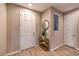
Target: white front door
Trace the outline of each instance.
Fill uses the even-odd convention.
[[[77,12],[71,12],[73,13],[66,14],[64,17],[64,38],[65,44],[66,44],[72,47],[76,47],[77,45],[76,46],[77,42]]]
[[[35,16],[32,12],[32,11],[27,10],[23,10],[21,11],[20,12],[20,44],[21,50],[29,48],[35,46],[35,34],[34,36],[35,30]]]

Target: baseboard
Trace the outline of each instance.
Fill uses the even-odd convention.
[[[79,50],[79,48],[74,48],[78,50]]]
[[[22,50],[17,50],[19,51],[10,52],[12,53],[8,53],[4,56],[7,56],[12,55],[21,51]]]
[[[8,53],[4,56],[7,56],[12,55],[21,51],[22,50],[17,50],[19,51],[10,52],[12,53]],[[36,47],[40,46],[38,45],[38,44],[34,46]]]
[[[79,50],[79,48],[76,47],[71,47],[73,48],[77,50]],[[64,45],[66,45],[70,47],[72,46],[70,46],[64,43]]]
[[[64,45],[64,44],[65,43],[61,44],[58,46],[52,49],[49,50],[52,51],[53,51],[58,48]]]
[[[39,44],[36,44],[35,47],[39,47]]]

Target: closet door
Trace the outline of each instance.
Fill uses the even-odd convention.
[[[64,15],[64,38],[65,44],[71,46],[72,47],[76,47],[77,45],[77,11],[75,11]]]
[[[31,12],[33,11],[26,10],[22,10],[24,11],[20,11],[21,16],[20,17],[20,25],[21,23],[20,28],[20,44],[21,50],[29,48],[35,46],[35,17],[34,13]]]

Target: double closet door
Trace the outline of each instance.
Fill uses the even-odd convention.
[[[33,12],[29,10],[21,10],[20,13],[20,48],[21,50],[29,48],[35,46],[35,16]]]
[[[78,19],[78,14],[79,12],[78,11],[75,11],[68,13],[64,15],[64,40],[65,44],[75,48],[77,47],[77,25],[78,21],[77,23]]]

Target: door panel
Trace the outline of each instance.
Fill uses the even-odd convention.
[[[31,11],[27,10],[24,10],[19,13],[21,13],[20,20],[21,27],[20,30],[21,34],[20,32],[21,35],[20,42],[21,49],[25,49],[35,46],[35,35],[33,34],[35,31],[35,16]]]
[[[72,47],[76,47],[77,45],[76,46],[77,40],[77,12],[71,12],[73,13],[69,13],[65,15],[64,16],[64,38],[65,44],[66,44]]]

